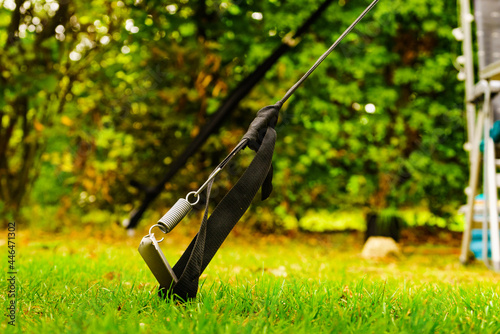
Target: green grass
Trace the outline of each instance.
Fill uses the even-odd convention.
[[[335,333],[468,333],[473,332],[500,333],[499,276],[478,263],[465,268],[458,263],[458,249],[443,246],[405,247],[402,258],[382,261],[368,261],[360,258],[361,236],[340,234],[321,236],[298,235],[291,238],[268,236],[231,235],[204,274],[198,299],[185,305],[162,301],[156,295],[156,283],[136,250],[142,234],[134,238],[81,235],[41,235],[35,231],[24,231],[17,235],[18,292],[17,327],[7,326],[4,315],[0,331],[30,333],[191,333],[314,333],[318,332]],[[189,241],[185,236],[176,234],[160,245],[173,264]],[[5,305],[6,296],[2,293],[0,297]],[[5,286],[5,274],[1,284]]]

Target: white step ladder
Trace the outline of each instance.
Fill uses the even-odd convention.
[[[500,91],[500,66],[499,54],[500,40],[497,36],[500,30],[500,21],[497,17],[500,13],[500,1],[484,0],[475,0],[475,17],[470,14],[470,0],[460,0],[461,12],[461,26],[459,33],[463,38],[463,48],[465,60],[464,70],[466,87],[467,123],[468,131],[468,145],[470,153],[470,176],[469,185],[466,190],[467,195],[466,218],[464,229],[460,259],[463,264],[469,263],[470,254],[471,231],[475,223],[481,223],[483,232],[483,248],[482,257],[486,264],[496,271],[500,271],[500,238],[498,200],[498,190],[500,184],[496,169],[500,164],[495,155],[495,144],[490,136],[490,131],[494,122],[494,117],[492,101],[493,96]],[[475,18],[477,24],[480,67],[480,82],[474,86],[474,68],[472,42],[471,23]],[[483,208],[476,207],[475,198],[479,185],[481,160],[483,166],[482,170],[483,192],[485,197]],[[491,250],[491,264],[488,258],[488,231],[490,232]],[[476,118],[476,111],[475,104],[482,101],[483,105]],[[484,153],[480,153],[480,143],[484,138]],[[479,210],[480,219],[474,219]]]
[[[493,114],[491,106],[491,96],[490,83],[485,80],[480,83],[485,89],[483,106],[477,118],[471,152],[471,171],[469,183],[467,190],[467,197],[466,218],[462,243],[462,248],[460,260],[465,264],[469,262],[469,247],[471,239],[471,231],[476,221],[482,223],[483,235],[483,260],[487,265],[492,267],[496,271],[500,271],[500,237],[498,203],[498,190],[499,186],[497,170],[499,163],[495,156],[495,144],[490,136],[490,130],[493,124]],[[479,220],[473,219],[478,210],[475,206],[475,199],[479,182],[481,159],[483,163],[483,182],[484,206],[479,210],[484,212],[481,212]],[[490,233],[491,249],[491,264],[488,259],[488,229]],[[480,143],[484,136],[484,151],[482,156],[480,150]]]

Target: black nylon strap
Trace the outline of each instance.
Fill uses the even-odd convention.
[[[256,152],[259,148],[262,142],[263,136],[266,132],[268,127],[274,128],[278,122],[279,111],[282,105],[277,103],[278,104],[267,106],[259,110],[255,118],[251,123],[247,131],[242,138],[243,140],[248,139],[248,146]]]
[[[160,287],[160,296],[171,294],[183,300],[195,298],[197,293],[200,276],[235,225],[246,211],[264,181],[269,182],[272,160],[276,138],[276,132],[272,126],[268,126],[262,139],[255,137],[257,153],[247,169],[237,182],[216,207],[208,220],[208,200],[213,181],[211,181],[207,189],[207,202],[203,219],[198,233],[173,268],[174,272],[179,279],[177,283],[170,291],[166,291],[164,287]],[[262,194],[269,196],[270,188],[263,188]]]
[[[277,123],[279,115],[279,111],[282,105],[279,101],[276,105],[267,106],[258,111],[256,118],[253,120],[243,138],[243,140],[248,140],[248,147],[256,151],[258,150],[262,142],[268,127],[274,128]],[[273,188],[272,183],[273,169],[272,164],[267,176],[263,183],[261,197],[263,201],[270,196]]]

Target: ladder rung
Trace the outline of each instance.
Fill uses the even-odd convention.
[[[500,159],[496,159],[495,162],[496,166],[499,167],[500,167]]]

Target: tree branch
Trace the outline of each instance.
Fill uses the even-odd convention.
[[[23,4],[25,0],[16,0],[15,2],[16,6],[15,10],[13,12],[11,17],[11,21],[7,31],[7,39],[4,50],[6,50],[19,40],[19,36],[16,36],[16,32],[18,32],[20,22],[21,18],[20,8]]]

